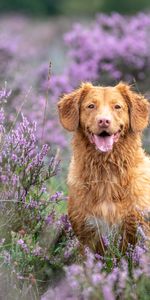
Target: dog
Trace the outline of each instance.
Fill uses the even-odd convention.
[[[141,137],[143,130],[147,127],[149,120],[149,102],[142,95],[135,92],[128,84],[121,82],[113,87],[107,87],[95,86],[87,82],[82,84],[79,88],[70,93],[63,96],[58,103],[59,118],[62,125],[68,131],[74,132],[72,144],[73,152],[69,168],[68,179],[69,196],[68,207],[68,215],[74,231],[82,245],[86,245],[92,250],[97,253],[104,254],[105,250],[104,235],[111,232],[112,228],[116,228],[121,234],[121,252],[126,250],[128,243],[135,245],[137,240],[137,229],[139,225],[147,228],[145,219],[150,208],[150,160],[142,148]]]

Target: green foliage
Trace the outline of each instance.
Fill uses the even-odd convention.
[[[137,295],[139,300],[149,300],[150,296],[150,285],[149,278],[147,277],[141,277],[138,283],[137,288]]]
[[[21,12],[29,14],[37,15],[48,14],[54,14],[59,13],[59,3],[58,1],[48,0],[42,0],[44,1],[38,0],[12,0],[14,1],[8,0],[1,0],[0,3],[0,9],[1,13],[3,11]]]
[[[133,0],[135,1],[128,0],[124,1],[124,0],[117,1],[119,0],[103,0],[102,9],[102,11],[106,12],[115,11],[125,14],[132,13],[134,13],[141,10],[146,10],[144,9],[150,8],[150,4],[149,0],[142,0],[144,1],[138,0]]]
[[[15,1],[7,0],[0,0],[0,12],[6,11],[21,12],[33,15],[41,15],[45,14],[50,15],[64,14],[71,15],[91,15],[101,11],[108,12],[115,11],[123,13],[134,13],[141,10],[144,10],[150,7],[149,0],[133,0],[135,1],[128,0],[124,1],[124,0],[119,1],[117,0],[93,0],[91,6],[91,1],[89,0],[77,1],[73,0],[67,1],[69,0],[42,0],[44,1],[38,0],[13,0]]]

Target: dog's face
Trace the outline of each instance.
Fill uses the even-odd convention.
[[[89,91],[85,96],[83,101],[81,102],[80,109],[80,125],[84,132],[88,136],[91,143],[95,144],[96,148],[103,152],[106,152],[113,149],[113,144],[117,142],[120,136],[125,134],[129,127],[129,120],[128,107],[126,102],[125,102],[123,97],[117,88],[113,87],[105,87],[107,88],[99,87],[92,87]]]
[[[88,138],[90,143],[94,144],[96,148],[102,152],[112,151],[114,143],[117,143],[120,138],[125,136],[129,133],[132,132],[136,133],[142,131],[147,126],[148,120],[148,101],[142,96],[131,91],[128,85],[121,83],[114,87],[96,87],[89,83],[84,83],[82,87],[70,94],[64,96],[60,101],[58,105],[61,124],[67,129],[71,131],[75,131],[80,127],[84,133]]]

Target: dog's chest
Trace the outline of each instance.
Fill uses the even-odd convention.
[[[122,216],[122,201],[127,198],[129,192],[129,188],[127,188],[127,183],[124,179],[125,177],[119,172],[118,168],[111,164],[108,164],[107,167],[104,165],[99,166],[94,163],[92,165],[91,163],[87,164],[85,170],[84,168],[78,172],[76,171],[78,170],[75,166],[74,161],[72,161],[68,178],[68,182],[71,189],[71,197],[75,198],[75,204],[75,210],[79,210],[86,219],[89,226],[97,226],[95,222],[95,216],[97,219],[99,224],[106,224],[102,227],[109,228],[111,224],[118,223]]]
[[[95,205],[91,206],[91,207],[90,211],[89,209],[86,215],[86,225],[90,227],[95,230],[99,230],[102,232],[101,233],[105,234],[111,231],[113,227],[114,228],[118,228],[119,225],[121,220],[122,214],[122,210],[119,204],[115,203],[111,201],[107,202],[108,201],[104,201],[100,203],[98,203]]]
[[[122,181],[122,179],[119,173],[117,172],[113,172],[113,170],[109,170],[105,171],[105,169],[103,172],[95,174],[91,174],[91,175],[88,181],[87,185],[91,198],[94,198],[96,202],[110,202],[108,203],[115,201],[115,202],[121,199],[122,199],[125,194],[125,187]]]

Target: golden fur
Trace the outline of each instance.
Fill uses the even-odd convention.
[[[144,218],[147,215],[150,208],[150,159],[145,153],[141,146],[141,133],[148,124],[148,118],[149,106],[148,102],[143,96],[132,91],[128,84],[120,83],[114,87],[102,87],[94,86],[90,83],[84,83],[80,88],[61,98],[58,105],[60,120],[64,128],[70,131],[74,131],[72,146],[73,146],[73,153],[69,169],[68,180],[69,194],[68,213],[73,228],[81,243],[87,245],[92,249],[100,253],[104,253],[105,249],[102,237],[103,234],[112,230],[112,228],[117,228],[122,234],[122,250],[126,248],[128,242],[132,243],[136,243],[136,232],[138,224],[145,224]],[[111,149],[103,151],[98,150],[92,139],[94,135],[99,139],[98,135],[103,131],[99,124],[99,118],[109,116],[111,121],[110,125],[106,130],[109,134],[117,137]]]

